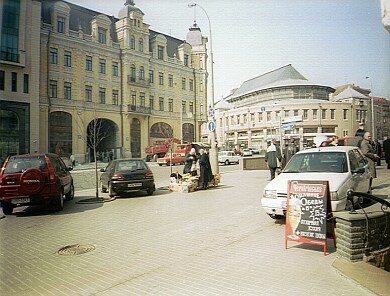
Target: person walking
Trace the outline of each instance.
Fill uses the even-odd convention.
[[[183,169],[183,174],[185,174],[189,173],[194,176],[197,175],[196,164],[196,163],[198,159],[196,155],[196,151],[195,148],[191,148],[190,152],[186,155],[184,168]]]
[[[199,149],[200,155],[199,159],[200,173],[199,182],[202,186],[201,189],[206,191],[209,181],[211,181],[213,176],[209,159],[209,156],[205,153],[204,149]]]
[[[376,159],[376,164],[377,166],[381,166],[381,160],[382,152],[382,148],[380,143],[378,139],[376,139],[375,142],[375,151],[378,156],[377,161]]]
[[[275,140],[272,140],[270,145],[267,149],[267,151],[265,155],[265,160],[267,164],[270,171],[270,180],[273,180],[275,177],[275,173],[277,169],[279,166],[278,162],[281,162],[281,153],[279,147],[275,144]]]
[[[387,169],[390,169],[390,140],[387,136],[383,143],[383,148],[385,155],[385,160],[387,164]]]
[[[375,153],[375,149],[372,141],[371,140],[371,133],[369,132],[365,132],[363,136],[363,138],[361,142],[360,149],[364,155],[368,163],[368,167],[371,173],[372,177],[372,178],[376,178],[376,173],[375,162],[379,156]],[[372,179],[371,178],[370,187],[371,188],[372,183]]]
[[[292,138],[287,146],[284,148],[282,162],[282,167],[286,167],[285,166],[289,161],[294,154],[299,151],[299,149],[295,142],[295,140],[296,139]]]

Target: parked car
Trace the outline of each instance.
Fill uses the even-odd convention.
[[[244,150],[243,148],[242,155],[244,157],[252,156],[253,154],[251,150],[247,148],[245,148]]]
[[[348,146],[332,146],[328,147],[313,148],[297,152],[290,160],[281,173],[264,187],[263,196],[261,202],[264,209],[267,214],[276,219],[285,216],[286,210],[288,180],[317,180],[329,182],[329,187],[332,211],[336,211],[349,210],[353,209],[354,203],[347,199],[347,194],[348,190],[363,192],[371,192],[370,184],[371,174],[368,168],[368,164],[360,150],[356,147]]]
[[[220,151],[218,154],[218,162],[221,163],[225,163],[223,164],[228,165],[231,163],[236,163],[238,164],[241,157],[238,155],[237,155],[232,151]]]
[[[252,152],[253,156],[255,154],[260,154],[260,151],[258,149],[254,148],[247,148]]]
[[[70,173],[72,167],[66,165],[57,154],[29,154],[10,156],[4,163],[0,175],[0,200],[2,204],[3,210],[6,215],[12,214],[14,208],[18,206],[34,205],[39,204],[46,204],[51,207],[53,211],[59,211],[63,210],[64,204],[64,195],[66,200],[72,200],[74,197],[74,187],[72,177]]]
[[[100,178],[101,190],[103,192],[109,192],[109,196],[111,197],[137,191],[146,191],[148,195],[152,195],[155,190],[155,185],[153,173],[143,159],[118,159],[110,161],[106,168],[101,169],[102,174]]]
[[[159,166],[165,165],[167,166],[179,164],[184,164],[185,162],[185,156],[183,156],[179,153],[174,153],[170,154],[170,153],[165,156],[165,157],[159,158],[158,157],[157,162]]]

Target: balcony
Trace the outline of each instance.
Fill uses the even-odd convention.
[[[151,108],[149,107],[133,105],[129,104],[128,106],[127,104],[127,113],[131,113],[144,114],[150,115],[151,113]]]
[[[5,47],[1,47],[0,56],[0,60],[1,64],[5,64],[14,66],[19,67],[25,67],[26,59],[26,55],[25,51],[20,50],[17,52],[12,51],[14,50],[9,50],[9,49]]]
[[[150,83],[149,79],[138,79],[137,81],[137,78],[130,75],[128,75],[127,78],[127,83],[130,85],[142,87],[146,87],[148,88],[150,87]]]

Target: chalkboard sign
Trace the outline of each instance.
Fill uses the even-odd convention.
[[[289,181],[288,186],[287,206],[286,215],[286,225],[285,246],[287,249],[287,241],[292,241],[320,245],[324,246],[324,254],[326,254],[326,240],[329,236],[334,239],[334,228],[332,222],[332,231],[327,233],[327,220],[331,217],[332,213],[329,194],[329,185],[327,181],[301,181],[295,180],[293,181]]]

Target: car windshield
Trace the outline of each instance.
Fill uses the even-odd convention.
[[[44,156],[39,156],[37,157],[22,157],[24,158],[16,157],[11,157],[8,162],[5,168],[4,173],[19,173],[24,171],[30,168],[35,168],[39,169],[43,171],[47,170],[47,165]]]
[[[313,152],[309,153],[305,153],[295,154],[288,163],[283,172],[286,173],[295,173],[318,172],[328,172],[341,173],[348,172],[348,168],[346,156],[345,152]]]
[[[119,161],[117,164],[116,172],[129,172],[137,170],[143,170],[147,169],[147,168],[144,162],[140,160],[126,160],[122,161]]]

